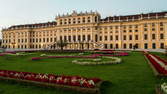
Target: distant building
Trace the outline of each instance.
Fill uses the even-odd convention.
[[[59,40],[63,40],[69,43],[66,48],[67,49],[122,49],[133,49],[134,45],[138,49],[164,49],[167,44],[167,12],[162,12],[143,14],[132,15],[122,16],[118,16],[106,17],[103,20],[98,12],[92,12],[78,13],[74,10],[72,14],[60,15],[56,16],[56,21],[52,22],[35,24],[15,25],[8,28],[2,30],[2,35],[3,41],[2,45],[7,48],[14,49],[54,49],[58,47],[52,45]]]

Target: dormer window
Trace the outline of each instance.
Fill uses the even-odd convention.
[[[160,22],[160,26],[163,26],[163,22]]]
[[[91,22],[90,19],[90,17],[88,17],[88,23]]]
[[[68,23],[71,24],[71,19],[70,20],[69,18]]]
[[[83,21],[81,22],[85,23],[85,17],[83,17]]]
[[[80,18],[78,18],[78,23],[80,23]]]
[[[60,20],[60,25],[62,25],[62,20]]]
[[[74,17],[73,20],[74,25],[76,22]]]

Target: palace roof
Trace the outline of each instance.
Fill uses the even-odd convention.
[[[167,12],[154,12],[156,13],[152,13],[142,14],[144,13],[140,14],[132,15],[118,16],[113,16],[107,17],[103,19],[100,20],[103,22],[107,22],[122,21],[132,21],[136,20],[149,19],[162,18],[167,17]]]

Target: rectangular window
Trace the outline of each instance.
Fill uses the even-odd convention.
[[[99,40],[102,41],[102,36],[101,37],[100,35]]]
[[[161,43],[160,46],[161,49],[164,49],[164,43]]]
[[[71,41],[71,36],[68,36],[68,39],[70,43]]]
[[[73,36],[73,40],[75,43],[76,39],[76,36]]]
[[[152,31],[155,31],[155,28],[152,28]]]
[[[144,40],[147,40],[148,39],[147,34],[144,34]]]
[[[89,35],[87,37],[89,38],[87,38],[89,42],[91,40],[91,36]]]
[[[67,37],[65,35],[64,37],[64,41],[67,41]]]
[[[155,34],[152,34],[152,38],[154,41],[155,37]]]
[[[132,35],[129,35],[129,40],[132,40]]]
[[[123,38],[123,40],[126,40],[126,35],[124,35]]]
[[[160,22],[160,26],[163,26],[163,22]]]
[[[144,31],[147,31],[147,28],[144,28]]]
[[[45,38],[43,38],[43,42],[45,42]]]
[[[138,35],[135,35],[135,40],[138,40]]]
[[[50,42],[52,42],[52,38],[50,38]]]
[[[110,39],[111,40],[113,40],[113,36],[111,34]]]
[[[163,31],[165,29],[161,28],[160,27],[160,31]]]
[[[164,39],[164,34],[160,34],[160,39]]]
[[[146,42],[144,45],[145,50],[146,49],[148,49],[148,44]]]
[[[156,49],[156,44],[154,42],[152,45],[152,49]]]
[[[82,36],[83,41],[85,41],[85,35]]]
[[[113,48],[113,44],[110,44],[110,49],[112,49]]]
[[[105,49],[109,48],[107,46],[107,44],[104,44]]]
[[[138,30],[135,30],[135,32],[138,32]]]
[[[132,32],[132,30],[129,30],[129,32]]]
[[[116,36],[116,40],[118,40],[119,39],[117,34]]]
[[[49,42],[49,38],[47,38],[47,42]]]
[[[105,41],[109,40],[107,38],[109,37],[105,36]]]

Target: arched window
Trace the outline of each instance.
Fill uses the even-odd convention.
[[[60,36],[60,40],[62,40],[62,36]]]
[[[83,17],[82,22],[85,23],[85,17]]]
[[[91,40],[91,36],[89,34],[87,37],[88,42],[89,41]]]
[[[73,40],[75,43],[76,39],[76,36],[74,34],[73,36]]]
[[[85,41],[85,35],[83,35],[82,38],[83,41]]]
[[[81,37],[82,36],[78,35],[78,41],[81,41]]]
[[[139,48],[139,44],[137,42],[135,45],[136,50],[137,49]]]
[[[129,44],[129,48],[132,49],[132,44]]]
[[[160,46],[161,49],[164,49],[164,43],[161,43]]]
[[[88,24],[90,21],[91,23],[91,20],[89,16],[87,19]]]
[[[107,49],[108,48],[106,43],[105,45],[104,43],[104,48]]]
[[[120,48],[119,47],[117,43],[116,45],[116,49]]]
[[[113,48],[113,44],[110,44],[110,49],[112,49]]]
[[[124,49],[128,48],[126,46],[126,44],[123,45]]]
[[[38,46],[37,44],[35,48],[38,48]]]
[[[95,22],[98,22],[98,16],[95,16]]]
[[[160,34],[160,39],[164,39],[164,34]]]
[[[144,45],[144,49],[148,49],[148,44],[146,42]]]
[[[156,43],[152,43],[152,49],[156,49]]]
[[[41,48],[41,45],[39,45],[39,48]]]
[[[68,41],[71,42],[71,36],[68,36]]]
[[[98,35],[95,35],[95,42],[99,41],[98,40]]]
[[[154,41],[155,37],[155,34],[152,34],[152,38]]]
[[[64,36],[64,41],[67,41],[67,36]]]

